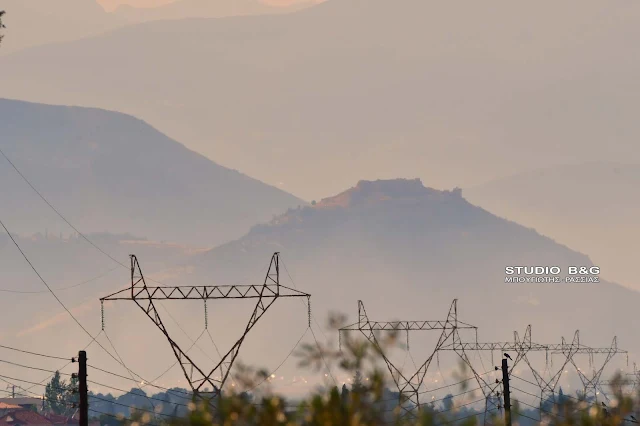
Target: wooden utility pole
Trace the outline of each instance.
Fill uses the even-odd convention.
[[[508,360],[505,358],[502,359],[503,389],[503,394],[505,413],[505,426],[512,426],[511,413],[510,394],[509,381]]]
[[[79,383],[79,395],[80,399],[79,426],[88,426],[88,398],[87,375],[87,360],[86,351],[80,351],[78,360],[79,364],[79,371],[78,375]]]

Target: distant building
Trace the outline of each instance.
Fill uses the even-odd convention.
[[[21,410],[24,408],[18,405],[4,403],[0,403],[0,416],[2,416],[12,411]]]
[[[0,404],[15,405],[19,406],[24,409],[31,410],[39,410],[42,408],[43,400],[42,398],[24,397],[18,397],[14,398],[0,398]]]
[[[45,417],[33,411],[26,409],[19,409],[21,410],[12,411],[0,417],[0,426],[53,426],[53,423]]]

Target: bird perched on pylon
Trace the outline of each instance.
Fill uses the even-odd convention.
[[[510,354],[504,353],[504,356],[510,360],[512,360],[512,358],[508,355]]]

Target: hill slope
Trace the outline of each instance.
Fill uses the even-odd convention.
[[[372,320],[443,320],[453,298],[458,298],[458,313],[460,320],[479,326],[479,341],[511,341],[513,329],[521,332],[528,323],[533,325],[533,339],[542,343],[559,343],[561,335],[570,338],[576,328],[581,328],[583,345],[606,347],[617,333],[620,347],[631,351],[631,362],[640,348],[634,332],[640,324],[634,312],[640,299],[638,293],[605,281],[598,284],[505,284],[505,265],[591,266],[591,259],[529,229],[500,218],[467,202],[458,191],[440,191],[424,187],[419,180],[361,181],[355,187],[311,206],[292,209],[263,225],[255,226],[245,237],[187,258],[178,250],[168,253],[179,261],[165,260],[167,251],[158,252],[142,243],[131,246],[100,244],[120,258],[127,252],[136,252],[149,286],[157,285],[149,277],[174,285],[260,284],[273,251],[281,251],[280,283],[311,293],[313,336],[307,330],[307,303],[281,297],[249,333],[240,354],[243,361],[273,370],[284,361],[273,386],[290,394],[300,393],[316,383],[314,375],[296,368],[295,356],[287,356],[302,334],[303,343],[315,344],[313,339],[326,340],[318,328],[330,310],[347,314],[352,322],[357,321],[357,300],[362,299]],[[106,304],[106,332],[129,367],[148,380],[176,362],[164,336],[133,302],[122,301]],[[64,335],[69,348],[84,345],[82,333],[46,293],[47,309],[36,303],[29,304],[29,313],[22,316],[18,335],[12,336],[13,329],[5,330],[9,343],[36,350]],[[190,352],[206,367],[217,360],[214,343],[202,337],[205,309],[201,300],[158,301],[158,309],[173,339],[188,349],[196,339],[200,348]],[[220,351],[225,351],[242,335],[256,300],[210,300],[208,329]],[[65,249],[46,242],[42,245],[21,241],[34,261],[57,288],[66,277],[60,261],[86,263],[88,255],[95,256],[103,269],[106,259],[79,239]],[[131,276],[124,267],[113,272],[114,281],[99,287],[86,287],[82,301],[75,292],[61,293],[83,322],[97,331],[100,325],[98,296],[126,286]],[[14,271],[9,278],[31,280],[29,288],[43,288],[9,242],[0,236],[4,268]],[[438,334],[426,332],[412,336],[411,354],[418,363]],[[458,360],[457,355],[443,353],[428,378],[433,388],[441,367],[446,379]],[[122,370],[95,346],[90,354],[97,364],[116,371]],[[159,384],[166,387],[186,385],[179,369],[173,369]],[[3,298],[8,316],[19,297]],[[401,362],[408,357],[401,350],[390,354]],[[544,352],[531,359],[544,365]],[[624,367],[624,356],[610,366]],[[164,262],[173,268],[158,274]],[[56,249],[56,256],[48,260],[48,250]],[[60,312],[57,318],[47,319],[52,312]],[[336,342],[335,332],[325,337]],[[347,380],[334,370],[338,381]],[[475,353],[472,362],[481,364]]]
[[[640,166],[631,164],[596,162],[541,169],[504,178],[466,189],[465,194],[470,201],[496,214],[535,228],[547,235],[553,235],[557,240],[587,252],[598,265],[602,267],[608,277],[636,289],[640,288],[640,284],[635,266],[635,253],[640,234],[640,226],[638,219],[640,212]]]
[[[0,127],[2,131],[1,147],[28,179],[73,223],[85,232],[98,231],[127,232],[153,239],[213,246],[237,237],[257,222],[268,220],[273,214],[304,202],[289,194],[217,164],[179,144],[136,118],[122,114],[95,109],[43,105],[0,99]],[[3,158],[0,162],[0,190],[6,200],[0,210],[15,232],[30,233],[47,229],[54,233],[68,229],[19,177]]]
[[[104,107],[136,115],[195,150],[273,184],[283,182],[287,190],[306,197],[336,193],[358,179],[420,176],[436,187],[468,186],[544,164],[562,164],[572,161],[640,161],[640,151],[635,137],[640,130],[636,116],[640,62],[632,53],[639,35],[640,4],[635,2],[605,3],[593,0],[518,4],[504,0],[466,5],[462,14],[459,4],[409,0],[399,3],[388,0],[333,0],[287,15],[153,22],[126,27],[98,37],[11,55],[2,59],[4,95],[29,100]],[[325,179],[330,168],[333,179]]]
[[[445,314],[452,299],[459,298],[459,313],[464,320],[480,327],[480,336],[485,339],[511,340],[513,330],[523,330],[527,324],[532,324],[537,341],[559,341],[561,335],[569,336],[578,328],[582,329],[586,344],[607,345],[615,333],[620,337],[620,346],[633,350],[640,349],[632,331],[638,324],[631,307],[640,300],[640,294],[606,281],[606,273],[601,276],[602,283],[522,284],[505,283],[505,266],[560,266],[565,272],[568,266],[590,266],[593,262],[588,257],[518,224],[500,218],[466,201],[458,191],[440,191],[424,187],[419,180],[361,181],[356,187],[337,196],[323,200],[315,205],[289,211],[268,224],[256,226],[243,238],[212,250],[207,259],[187,280],[215,279],[219,282],[232,282],[251,265],[263,265],[273,251],[281,251],[286,269],[282,274],[283,283],[292,286],[286,273],[291,273],[298,287],[311,293],[314,307],[319,316],[330,310],[348,313],[353,323],[357,299],[363,299],[376,319],[436,319]]]
[[[47,0],[4,0],[0,5],[1,9],[7,11],[4,22],[7,27],[0,54],[2,55],[33,46],[69,41],[97,34],[117,27],[127,22],[116,16],[108,13],[94,0],[58,0],[54,2]]]

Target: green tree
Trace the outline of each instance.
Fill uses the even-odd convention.
[[[5,27],[2,22],[2,18],[3,16],[6,12],[2,10],[0,10],[0,31]],[[1,33],[0,36],[0,43],[1,43],[4,36]]]
[[[60,374],[57,370],[54,375],[46,386],[45,389],[45,402],[48,409],[55,414],[66,415],[71,415],[79,405],[78,382],[78,378],[73,375],[68,383],[62,379]]]
[[[61,377],[59,371],[56,371],[54,375],[46,386],[45,389],[45,395],[46,405],[49,410],[56,414],[64,414],[67,410],[66,400],[67,400],[69,388],[68,384]]]
[[[355,393],[363,393],[366,389],[365,385],[363,384],[362,377],[360,370],[356,370],[353,381],[352,388],[351,386],[351,391]]]
[[[64,394],[65,406],[65,410],[64,414],[69,415],[73,414],[75,407],[79,407],[79,395],[78,391],[79,387],[79,380],[77,376],[72,376],[67,386]]]

